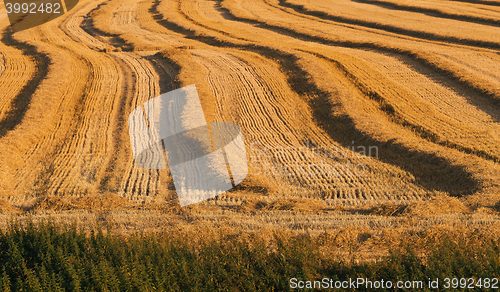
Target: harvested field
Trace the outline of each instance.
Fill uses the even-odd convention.
[[[119,220],[134,221],[133,226],[146,226],[141,216],[154,217],[156,227],[171,219],[173,225],[206,224],[234,215],[228,224],[236,229],[275,228],[320,230],[340,228],[336,220],[359,221],[361,225],[382,226],[399,228],[405,224],[412,230],[438,224],[476,221],[471,226],[481,225],[480,214],[488,226],[499,223],[500,188],[500,1],[296,0],[84,0],[62,17],[37,27],[13,34],[3,4],[0,9],[0,195],[2,216],[25,215],[95,218],[111,212],[120,228],[127,225]],[[131,111],[160,94],[196,83],[207,122],[231,122],[240,126],[246,146],[250,174],[238,187],[218,197],[181,210],[170,171],[139,168],[134,162],[126,121]],[[195,219],[183,221],[177,217],[187,213]],[[283,223],[287,220],[298,221],[295,226]]]

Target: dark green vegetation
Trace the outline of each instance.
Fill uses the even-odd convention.
[[[471,237],[444,239],[431,243],[432,248],[423,255],[407,248],[392,252],[390,256],[375,264],[357,264],[334,257],[329,252],[337,247],[328,245],[330,235],[288,237],[283,234],[275,234],[272,239],[267,241],[257,236],[201,235],[194,239],[179,231],[169,233],[126,236],[115,234],[111,230],[86,233],[75,226],[62,226],[49,222],[39,224],[28,223],[24,225],[12,223],[8,230],[0,232],[0,291],[273,291],[290,290],[290,277],[302,280],[320,280],[325,277],[341,280],[361,278],[368,278],[372,280],[397,281],[424,280],[427,286],[428,278],[441,278],[440,285],[442,291],[443,279],[447,277],[463,277],[490,278],[499,276],[499,244],[497,240]]]

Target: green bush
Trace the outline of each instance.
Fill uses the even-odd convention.
[[[223,240],[209,239],[197,243],[188,237],[176,233],[157,235],[152,234],[127,236],[118,235],[100,230],[86,234],[75,226],[59,226],[50,222],[38,224],[28,223],[22,226],[13,222],[8,230],[0,231],[0,262],[2,266],[0,277],[0,291],[282,291],[291,290],[290,278],[306,281],[320,280],[325,277],[334,280],[365,278],[372,280],[399,281],[424,280],[426,287],[429,279],[440,278],[440,289],[427,289],[431,291],[443,290],[443,278],[462,277],[490,278],[499,275],[499,245],[494,241],[474,245],[474,240],[452,241],[446,238],[434,243],[434,247],[423,256],[417,256],[415,251],[409,249],[393,252],[384,260],[375,264],[359,264],[328,257],[321,253],[321,243],[317,238],[309,236],[291,237],[281,234],[275,234],[273,249],[263,239],[239,239],[235,237],[228,237]],[[366,286],[355,290],[362,291]]]

